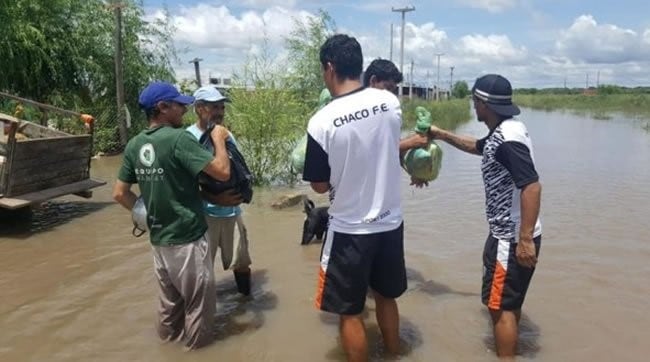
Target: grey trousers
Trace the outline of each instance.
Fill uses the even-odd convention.
[[[153,246],[155,274],[160,288],[160,296],[158,334],[165,341],[183,341],[188,349],[195,349],[210,344],[214,339],[214,328],[216,308],[216,288],[213,270],[213,266],[209,251],[208,239],[204,236],[195,241],[187,244],[168,246]]]
[[[221,262],[224,270],[236,270],[248,267],[252,264],[249,249],[249,242],[246,228],[241,215],[229,217],[220,217],[206,216],[206,220],[208,225],[208,231],[207,231],[210,248],[211,259],[214,265],[216,263],[215,258],[218,249],[221,249]]]

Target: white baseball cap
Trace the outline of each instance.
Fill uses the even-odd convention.
[[[196,101],[213,102],[217,102],[221,101],[230,102],[228,98],[222,95],[220,91],[215,87],[211,85],[201,87],[195,91],[193,95]]]

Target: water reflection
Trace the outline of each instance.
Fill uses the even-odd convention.
[[[25,239],[30,237],[37,233],[48,231],[52,229],[101,210],[115,203],[109,202],[94,202],[72,201],[55,200],[46,202],[31,208],[24,208],[17,210],[8,210],[0,209],[0,237],[9,236],[13,238]]]
[[[439,296],[445,294],[452,294],[462,296],[469,296],[476,297],[480,294],[473,292],[458,291],[442,283],[431,280],[426,280],[420,272],[411,268],[407,268],[407,275],[409,286],[409,291],[422,292],[432,296]]]
[[[262,269],[252,271],[251,295],[247,297],[238,293],[236,285],[230,275],[217,283],[217,312],[215,324],[216,340],[224,340],[232,336],[259,329],[264,325],[265,321],[264,313],[276,308],[278,303],[278,298],[274,293],[264,289],[268,282],[267,271]]]

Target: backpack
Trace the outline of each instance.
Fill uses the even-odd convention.
[[[241,194],[244,203],[250,203],[253,195],[253,189],[252,187],[253,177],[247,165],[243,156],[237,148],[234,142],[230,142],[226,141],[226,148],[230,161],[230,179],[227,181],[222,181],[216,180],[203,172],[199,174],[199,183],[203,189],[215,195],[228,190],[234,189],[237,193]],[[199,143],[212,153],[215,152],[213,143],[210,134],[214,126],[210,126],[200,138]]]

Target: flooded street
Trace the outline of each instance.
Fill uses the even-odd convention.
[[[304,217],[301,206],[275,211],[269,204],[287,192],[309,192],[305,184],[294,189],[257,190],[253,204],[245,206],[244,217],[249,230],[253,263],[253,300],[238,297],[231,273],[218,269],[218,340],[211,346],[197,352],[183,352],[180,345],[161,345],[155,331],[157,292],[153,275],[153,260],[148,240],[131,236],[130,214],[112,201],[111,192],[120,158],[110,157],[92,161],[93,176],[109,182],[89,200],[72,197],[54,200],[35,211],[31,223],[3,217],[0,221],[0,361],[336,361],[344,359],[337,340],[337,319],[313,308],[321,243],[299,246]],[[550,361],[647,361],[650,350],[650,218],[650,136],[636,120],[616,119],[605,121],[565,113],[525,110],[521,118],[527,125],[535,147],[535,158],[543,187],[541,216],[544,230],[540,260],[525,303],[520,348],[523,360]],[[488,231],[484,213],[484,199],[479,157],[464,154],[443,143],[444,155],[440,177],[424,190],[412,189],[405,173],[401,185],[405,218],[406,256],[410,288],[399,301],[405,361],[495,361],[489,318],[480,300],[482,246]],[[374,303],[369,299],[366,315],[372,359],[381,360],[380,337],[374,318]],[[481,137],[488,132],[483,124],[471,120],[457,132]]]

